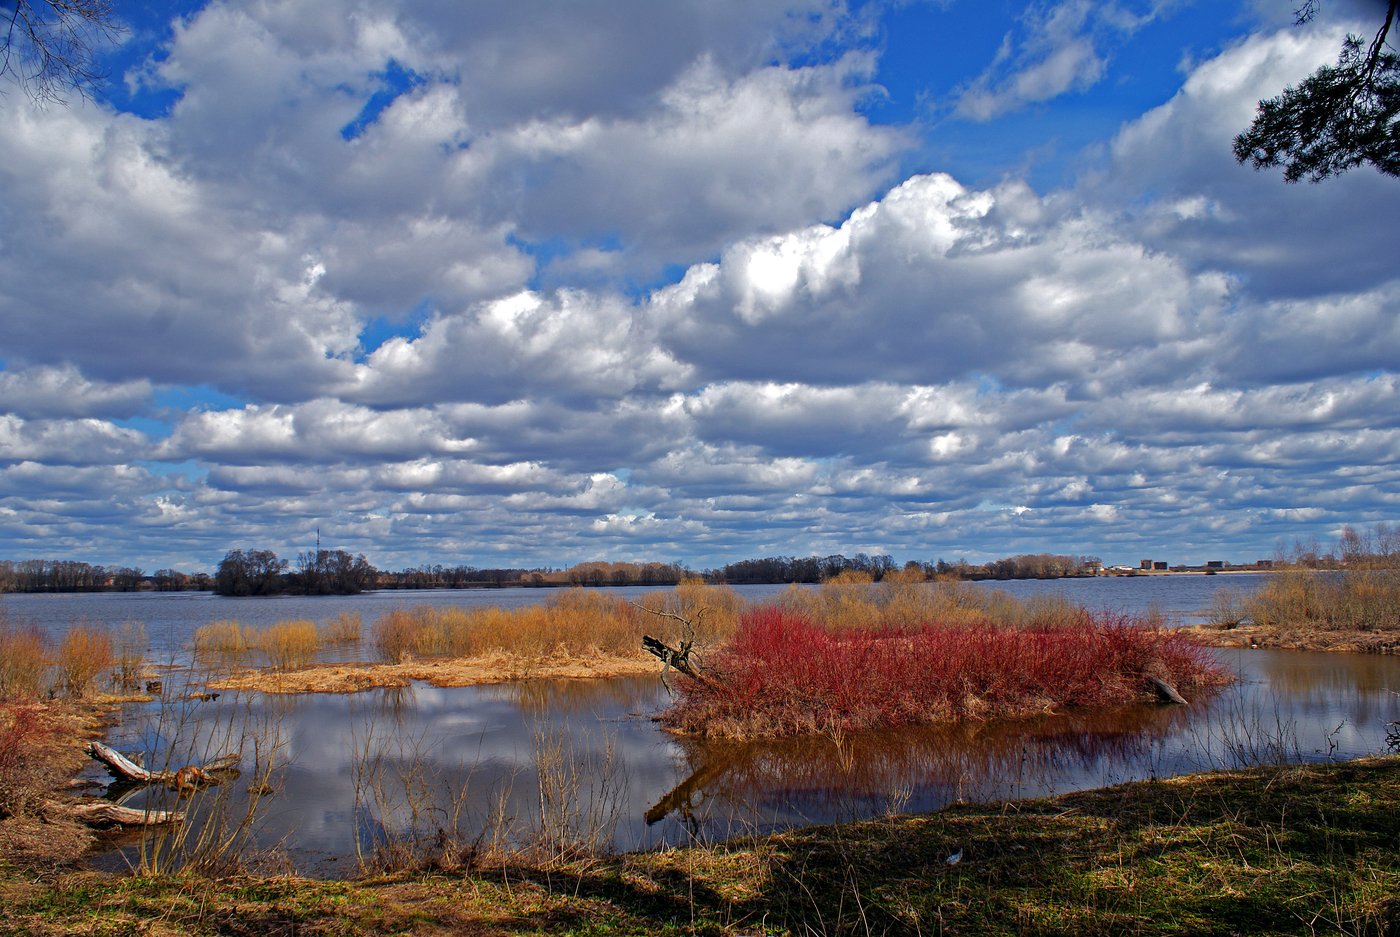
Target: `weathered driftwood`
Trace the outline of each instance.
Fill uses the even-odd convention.
[[[710,679],[693,665],[689,658],[690,650],[689,644],[683,645],[682,649],[678,650],[649,635],[644,635],[642,639],[642,648],[660,660],[665,664],[680,673],[703,684],[711,684]]]
[[[1173,686],[1154,676],[1148,676],[1147,681],[1162,702],[1186,705],[1188,702]]]
[[[65,814],[92,825],[149,826],[178,822],[183,819],[183,813],[178,811],[148,810],[126,807],[107,801],[92,801],[67,804],[49,802],[47,806],[52,811]]]
[[[200,766],[188,765],[174,771],[152,771],[103,743],[94,741],[89,744],[88,750],[91,757],[102,762],[115,777],[132,782],[146,784],[159,783],[182,789],[217,783],[217,774],[233,768],[239,761],[238,753],[229,753]]]

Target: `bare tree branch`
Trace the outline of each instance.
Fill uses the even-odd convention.
[[[0,14],[5,20],[0,41],[0,77],[9,76],[37,103],[66,103],[66,94],[71,91],[85,97],[104,76],[95,65],[95,44],[99,41],[113,41],[124,30],[115,18],[110,0],[0,0]]]

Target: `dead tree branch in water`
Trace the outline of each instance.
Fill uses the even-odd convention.
[[[662,676],[664,684],[666,672],[672,669],[698,682],[708,685],[712,682],[691,659],[695,641],[696,624],[703,616],[706,609],[702,608],[693,621],[678,614],[651,609],[634,602],[628,602],[634,607],[659,617],[674,619],[683,625],[683,634],[678,648],[673,648],[662,641],[649,635],[643,635],[642,646],[644,650],[661,660],[665,666]]]
[[[142,784],[165,784],[178,790],[218,783],[218,775],[232,770],[241,758],[237,753],[229,753],[199,766],[187,765],[175,771],[150,771],[104,743],[94,741],[89,744],[88,751],[93,758],[103,763],[114,776],[126,781]]]

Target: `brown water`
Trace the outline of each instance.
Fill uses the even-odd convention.
[[[244,752],[243,776],[186,802],[197,819],[221,810],[228,818],[242,817],[250,782],[265,780],[273,792],[261,800],[247,845],[273,851],[298,872],[327,875],[351,874],[374,849],[436,842],[440,828],[467,842],[589,842],[627,850],[897,812],[933,811],[956,801],[998,801],[1266,761],[1344,759],[1385,750],[1385,722],[1400,719],[1400,658],[1275,651],[1221,651],[1219,658],[1242,678],[1235,686],[1186,707],[1134,706],[1026,720],[868,733],[848,737],[737,744],[679,739],[661,731],[651,717],[667,704],[666,692],[656,679],[546,682],[454,689],[423,686],[342,696],[225,695],[216,702],[132,706],[112,739],[119,748],[146,752],[146,764],[185,764],[236,747]],[[141,843],[131,840],[98,861],[108,868],[139,861]],[[131,806],[171,796],[140,789],[126,794]]]

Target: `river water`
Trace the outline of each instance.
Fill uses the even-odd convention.
[[[269,785],[247,845],[276,851],[285,867],[313,876],[352,874],[373,850],[435,842],[442,828],[466,843],[586,842],[618,849],[651,848],[814,823],[936,809],[958,801],[994,802],[1218,768],[1273,762],[1345,759],[1385,751],[1385,724],[1400,717],[1400,657],[1250,650],[1216,652],[1240,678],[1234,686],[1184,707],[1140,705],[1033,719],[866,733],[845,737],[739,744],[678,738],[660,730],[651,718],[667,704],[668,694],[657,678],[545,682],[447,689],[423,685],[344,696],[222,695],[217,701],[132,705],[110,739],[121,750],[147,752],[147,763],[178,765],[241,749],[243,773],[237,780],[195,796],[195,814],[242,817],[249,785]],[[100,866],[117,869],[138,861],[144,844],[132,840],[97,861]],[[126,803],[170,806],[170,793],[138,789]]]
[[[1400,718],[1400,657],[1234,650],[1213,652],[1239,678],[1233,686],[1185,707],[1133,706],[1037,718],[764,743],[707,742],[671,736],[653,721],[670,699],[659,678],[534,682],[450,689],[422,685],[348,695],[275,696],[226,693],[213,702],[171,699],[127,706],[109,741],[157,766],[203,761],[232,749],[242,753],[240,776],[181,803],[193,818],[187,829],[213,830],[204,823],[238,826],[252,791],[260,798],[239,847],[277,856],[277,866],[315,875],[352,875],[372,853],[432,845],[440,837],[481,845],[543,842],[550,851],[581,843],[619,849],[649,848],[895,812],[931,811],[958,801],[994,802],[1210,769],[1279,761],[1345,759],[1386,750],[1386,723]],[[224,599],[202,594],[6,596],[0,605],[12,619],[59,631],[73,620],[144,623],[155,655],[165,654],[177,680],[195,627],[211,620],[232,618],[254,626],[294,617],[325,621],[349,609],[369,622],[391,608],[419,603],[516,605],[549,600],[547,589],[384,593],[345,598]],[[1153,577],[984,584],[1022,597],[1052,591],[1093,608],[1136,614],[1156,610],[1176,624],[1200,621],[1219,587],[1249,592],[1265,576]],[[94,863],[119,869],[182,846],[156,836],[125,840]],[[110,792],[129,805],[170,806],[174,796],[158,788]],[[759,600],[783,587],[739,587],[746,599]],[[196,850],[211,839],[196,832],[183,845]],[[95,783],[106,776],[95,764],[86,774]]]

